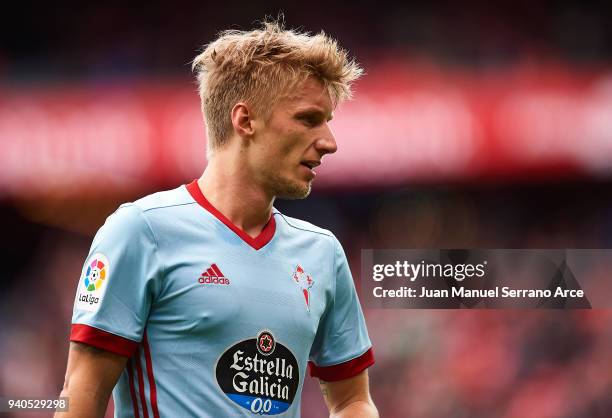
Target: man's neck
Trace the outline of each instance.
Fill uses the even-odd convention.
[[[253,238],[259,235],[270,218],[274,200],[274,196],[268,196],[262,188],[255,184],[245,171],[244,166],[237,161],[225,158],[221,160],[218,156],[210,160],[202,176],[198,181],[198,185],[207,200],[236,226]]]

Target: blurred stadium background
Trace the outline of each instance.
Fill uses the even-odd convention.
[[[70,318],[75,287],[93,234],[118,205],[160,189],[172,188],[198,177],[205,165],[205,135],[189,63],[200,47],[223,28],[251,28],[255,20],[284,11],[288,26],[330,33],[364,65],[368,74],[357,86],[355,100],[340,108],[332,124],[341,150],[323,165],[312,196],[305,201],[276,203],[280,210],[333,230],[345,246],[358,282],[360,248],[610,248],[612,237],[612,2],[540,1],[485,2],[306,3],[260,2],[216,3],[205,1],[130,3],[114,2],[18,2],[3,13],[0,29],[0,255],[0,394],[7,396],[56,396],[61,388],[66,361]],[[378,364],[370,370],[372,391],[382,417],[435,418],[612,418],[612,314],[609,310],[561,311],[367,310],[366,314]],[[304,418],[325,416],[325,407],[314,381],[308,377],[303,397]]]

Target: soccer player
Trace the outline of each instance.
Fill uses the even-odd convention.
[[[336,152],[337,144],[328,124],[337,105],[351,95],[351,83],[361,75],[361,68],[325,34],[311,35],[288,31],[272,21],[253,31],[225,31],[194,60],[209,140],[209,162],[201,178],[173,190],[157,193],[120,206],[96,234],[81,274],[74,305],[67,372],[62,396],[68,396],[70,410],[57,417],[102,417],[112,390],[117,417],[207,417],[300,416],[300,396],[306,371],[318,378],[331,417],[379,417],[369,394],[367,368],[374,363],[373,352],[345,254],[333,233],[282,214],[273,207],[275,198],[305,199],[324,155]]]

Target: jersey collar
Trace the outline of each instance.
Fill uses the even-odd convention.
[[[270,219],[257,237],[253,238],[236,225],[214,207],[204,196],[196,180],[194,180],[185,186],[194,199],[199,204],[235,233],[246,243],[256,250],[258,250],[265,246],[273,238],[276,227],[274,216],[273,214]]]

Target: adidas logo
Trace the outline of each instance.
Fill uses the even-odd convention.
[[[229,285],[231,281],[223,275],[223,274],[214,262],[209,268],[202,273],[198,280],[199,284],[210,284]]]

